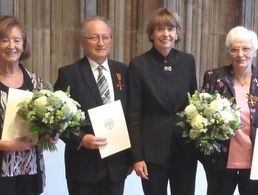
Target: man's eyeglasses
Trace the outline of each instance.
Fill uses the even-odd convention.
[[[104,42],[110,41],[112,37],[109,35],[94,35],[92,36],[84,36],[84,38],[95,42],[102,40]]]

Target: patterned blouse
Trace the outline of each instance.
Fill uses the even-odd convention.
[[[30,175],[37,174],[38,172],[42,173],[40,175],[45,179],[44,168],[43,152],[38,150],[35,146],[34,148],[25,151],[7,152],[0,151],[0,162],[1,172],[0,177],[9,177],[21,175]],[[22,85],[19,89],[27,90],[31,91],[35,89],[42,89],[43,85],[42,80],[34,74],[30,72],[21,65],[20,64],[24,77],[24,81]],[[6,105],[8,94],[8,90],[9,88],[0,82],[0,136],[2,133],[2,131],[5,113]]]

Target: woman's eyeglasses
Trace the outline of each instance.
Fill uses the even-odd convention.
[[[251,53],[252,49],[253,48],[247,47],[243,47],[241,48],[230,48],[229,50],[230,54],[234,55],[238,55],[241,51],[244,55],[249,55]]]

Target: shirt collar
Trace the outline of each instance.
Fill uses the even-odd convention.
[[[97,70],[97,69],[99,65],[99,64],[89,58],[88,59],[88,60],[90,64],[91,67],[94,71]],[[107,71],[109,71],[108,60],[107,59],[100,65],[102,65],[104,70]]]

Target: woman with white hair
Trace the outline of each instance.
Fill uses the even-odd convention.
[[[207,195],[233,195],[237,185],[240,195],[253,195],[258,193],[258,181],[250,180],[250,174],[256,129],[258,125],[258,107],[256,98],[258,95],[258,70],[256,66],[251,63],[256,56],[256,51],[258,47],[257,37],[256,33],[241,26],[238,26],[231,29],[227,35],[226,40],[226,47],[228,56],[231,62],[230,65],[211,70],[205,72],[202,90],[209,93],[217,91],[223,96],[227,98],[233,98],[237,106],[240,110],[240,116],[242,125],[240,129],[236,130],[235,135],[231,137],[231,139],[225,142],[220,153],[214,153],[208,156],[201,155],[200,160],[202,163],[206,172],[208,186]]]

